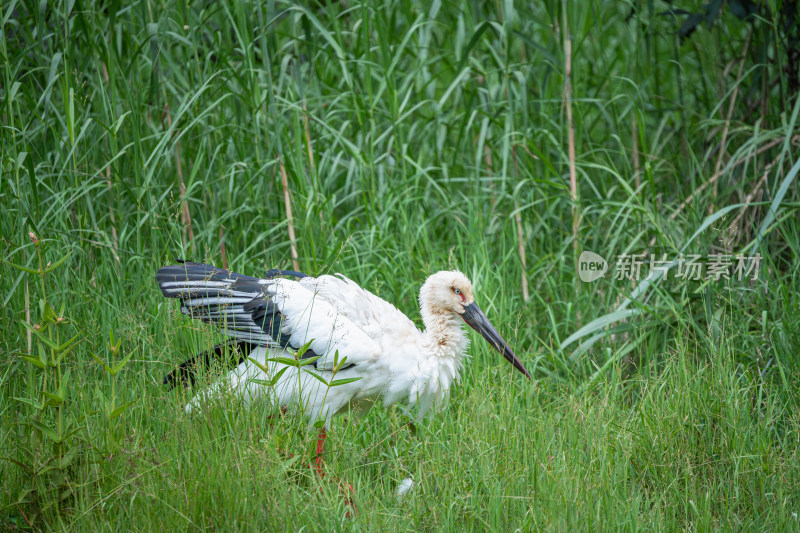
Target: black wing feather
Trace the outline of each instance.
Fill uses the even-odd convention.
[[[302,273],[275,269],[268,271],[266,277],[261,279],[243,275],[209,265],[190,262],[181,262],[180,264],[163,267],[157,273],[157,280],[164,296],[178,298],[182,301],[181,309],[183,313],[208,323],[216,324],[225,333],[235,338],[263,346],[276,345],[286,346],[288,342],[280,331],[281,316],[276,307],[263,293],[263,279],[268,279],[280,275],[293,275],[299,277],[306,277]]]
[[[282,332],[281,327],[283,317],[275,304],[264,295],[262,280],[281,276],[308,277],[301,272],[273,269],[268,271],[263,279],[247,276],[209,265],[178,260],[180,264],[163,267],[157,273],[157,280],[164,296],[181,299],[181,310],[184,314],[218,326],[222,332],[235,338],[186,361],[164,378],[164,383],[173,387],[180,383],[186,386],[195,382],[198,365],[210,365],[214,359],[223,359],[226,367],[233,367],[244,361],[249,354],[259,346],[290,346],[288,334]],[[302,359],[317,357],[316,353],[309,349],[303,354]]]
[[[258,345],[238,340],[231,340],[220,344],[185,361],[163,379],[163,383],[171,389],[179,385],[186,387],[194,385],[197,379],[197,369],[202,366],[210,367],[215,360],[221,361],[225,368],[239,366]]]

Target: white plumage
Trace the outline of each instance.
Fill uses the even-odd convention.
[[[462,327],[464,321],[478,331],[521,372],[530,377],[523,365],[474,302],[472,284],[462,273],[455,271],[438,272],[427,279],[420,292],[420,309],[425,328],[422,332],[399,310],[342,275],[313,277],[294,272],[270,271],[265,278],[252,278],[205,265],[187,262],[159,269],[158,280],[164,296],[181,298],[183,312],[219,326],[222,331],[235,339],[229,344],[241,351],[236,368],[223,380],[197,395],[186,407],[189,411],[212,399],[224,386],[247,402],[265,394],[279,407],[301,409],[313,421],[323,418],[328,426],[333,415],[349,407],[359,412],[378,402],[387,406],[400,401],[417,406],[420,417],[432,406],[441,403],[458,377],[468,346],[468,339]],[[318,357],[312,364],[301,367],[287,366],[273,359],[295,357],[295,351],[307,343],[309,348],[303,358]],[[195,357],[167,377],[164,382],[192,379]],[[328,382],[358,378],[345,384],[328,387],[310,373]],[[280,372],[280,377],[272,388],[262,385]],[[225,347],[218,346],[208,357],[225,355]],[[301,279],[293,280],[274,277],[278,275],[290,275]],[[347,358],[334,375],[337,358],[339,362]]]
[[[524,366],[474,301],[472,283],[459,271],[440,271],[427,278],[419,293],[420,311],[425,328],[422,332],[399,310],[342,275],[310,277],[298,272],[272,270],[259,279],[196,263],[185,262],[160,269],[156,277],[164,296],[181,298],[181,312],[216,325],[233,340],[188,360],[164,379],[167,384],[194,382],[196,365],[235,354],[235,367],[228,375],[194,397],[185,408],[191,412],[227,388],[247,403],[265,394],[276,407],[300,410],[313,423],[321,418],[326,422],[319,434],[315,469],[321,477],[326,428],[334,415],[348,408],[362,412],[379,401],[386,406],[402,401],[417,407],[420,419],[434,404],[441,404],[459,375],[469,342],[462,327],[464,322],[477,331],[518,370],[531,379]],[[412,479],[402,481],[397,493],[400,497],[413,487]],[[296,281],[276,276],[293,276]],[[355,507],[348,494],[348,504]]]

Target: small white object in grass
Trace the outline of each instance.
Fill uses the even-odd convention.
[[[396,495],[398,499],[404,498],[407,493],[411,491],[415,484],[411,478],[404,478],[400,483],[396,491]]]

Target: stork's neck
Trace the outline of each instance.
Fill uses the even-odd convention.
[[[456,362],[458,367],[468,347],[468,338],[462,328],[463,320],[455,314],[438,309],[428,305],[423,305],[420,309],[425,330],[423,334],[423,342],[428,354]]]

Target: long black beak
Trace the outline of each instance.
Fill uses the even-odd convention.
[[[476,303],[472,303],[464,307],[465,310],[462,316],[465,322],[471,327],[479,333],[502,355],[518,370],[531,380],[531,377],[527,370],[495,328]]]

